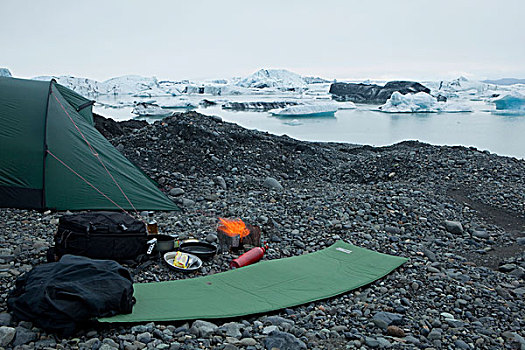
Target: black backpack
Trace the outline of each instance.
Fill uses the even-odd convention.
[[[113,260],[95,260],[79,256],[65,255],[59,262],[49,263],[37,266],[17,279],[14,290],[10,294],[7,301],[8,308],[18,320],[30,321],[40,328],[65,335],[71,334],[87,321],[100,317],[107,317],[123,313],[131,313],[134,301],[133,296],[133,284],[129,271]]]
[[[146,253],[147,247],[147,230],[144,223],[124,213],[100,211],[67,215],[60,217],[57,233],[54,238],[55,245],[54,250],[55,260],[66,254],[79,255],[97,259],[109,259],[119,261],[136,260],[139,255]]]

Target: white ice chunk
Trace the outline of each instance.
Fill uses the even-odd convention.
[[[195,103],[182,98],[179,99],[171,99],[168,101],[157,102],[157,104],[163,108],[169,108],[176,109],[174,108],[192,109],[196,108],[199,106]]]
[[[170,95],[166,92],[163,92],[158,83],[156,78],[152,77],[145,77],[134,75],[128,75],[110,79],[102,82],[86,78],[82,78],[70,76],[41,76],[32,78],[36,80],[49,80],[54,79],[60,84],[82,95],[86,95],[90,96],[97,95],[128,95],[139,94],[147,97],[165,95]],[[151,91],[149,94],[144,91]]]
[[[143,103],[137,103],[132,111],[133,114],[136,114],[140,116],[167,115],[171,114],[173,112],[165,110],[161,107],[158,105],[150,103],[146,103],[142,102]]]
[[[422,92],[414,94],[406,94],[404,95],[396,91],[392,95],[386,102],[385,104],[380,106],[379,109],[384,112],[391,113],[423,113],[446,112],[468,112],[472,111],[472,108],[463,102],[452,101],[448,102],[438,102],[436,98],[426,93]]]
[[[98,94],[104,93],[104,88],[103,84],[95,80],[70,76],[40,76],[32,78],[35,80],[40,80],[49,81],[53,79],[62,85],[82,95],[92,96]]]
[[[496,106],[496,110],[525,110],[525,96],[518,92],[512,91],[511,93],[501,96],[493,100]]]
[[[0,68],[0,77],[12,77],[11,72],[10,73],[9,69],[5,68]]]
[[[104,91],[100,93],[109,94],[132,94],[140,92],[138,91],[150,90],[159,87],[157,79],[154,77],[144,77],[136,75],[128,75],[110,79],[103,82]]]
[[[437,112],[438,110],[437,99],[427,93],[421,92],[414,94],[408,94],[404,95],[397,91],[395,91],[384,105],[380,106],[379,109],[384,112],[395,113],[403,113],[426,112]]]
[[[205,85],[196,85],[190,84],[185,87],[184,91],[188,94],[204,94],[217,96],[228,95],[237,95],[248,94],[252,92],[250,90],[242,87],[231,85],[222,85],[224,84],[216,85],[209,84]]]
[[[172,94],[165,90],[161,89],[157,87],[152,87],[154,88],[142,90],[138,92],[132,94],[132,96],[137,97],[151,97],[168,96],[172,96]]]
[[[483,95],[492,87],[489,84],[474,80],[470,80],[462,76],[458,78],[450,81],[436,81],[424,82],[424,85],[430,88],[432,92],[432,95],[436,96],[440,95],[449,98],[454,98],[466,96],[478,96]]]
[[[355,109],[357,108],[355,104],[354,103],[350,101],[345,101],[347,102],[339,102],[337,103],[338,109],[342,110]]]
[[[280,116],[310,116],[333,115],[338,109],[338,105],[334,103],[318,103],[320,104],[315,104],[295,105],[280,109],[272,110],[269,112],[273,115]]]
[[[262,69],[235,83],[239,86],[249,88],[276,88],[280,90],[298,90],[306,88],[307,82],[298,74],[282,69]]]

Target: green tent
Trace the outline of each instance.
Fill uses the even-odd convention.
[[[9,78],[0,78],[0,207],[39,209],[50,208],[60,210],[78,210],[93,209],[116,210],[177,210],[177,206],[158,190],[154,182],[113,147],[93,126],[92,101],[53,81],[40,81]]]

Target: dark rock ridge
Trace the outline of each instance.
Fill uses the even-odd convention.
[[[103,116],[93,113],[94,123],[95,128],[105,137],[108,139],[126,134],[128,134],[135,129],[139,129],[142,128],[148,124],[145,120],[129,120],[118,122],[112,119],[103,117]]]
[[[228,102],[222,105],[222,109],[241,110],[260,110],[265,111],[273,109],[284,108],[291,105],[297,105],[297,102],[290,101],[268,102],[264,102],[258,101],[260,102]]]
[[[392,81],[382,86],[373,84],[337,83],[331,84],[329,92],[331,93],[334,100],[341,101],[351,101],[356,103],[379,104],[383,104],[389,99],[393,92],[398,91],[402,94],[422,92],[430,93],[430,89],[417,82],[403,81]]]

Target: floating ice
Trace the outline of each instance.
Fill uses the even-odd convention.
[[[396,91],[392,95],[385,104],[379,106],[379,109],[384,112],[391,113],[423,113],[446,112],[468,112],[473,111],[471,107],[464,103],[455,101],[445,102],[438,102],[436,98],[426,93],[422,92],[414,94],[408,94],[404,95]]]
[[[273,110],[285,108],[291,105],[295,105],[299,104],[295,101],[258,101],[240,102],[236,102],[230,101],[223,104],[222,107],[223,109],[240,110],[263,111]]]
[[[132,94],[132,96],[137,97],[152,97],[167,96],[172,95],[172,94],[163,89],[161,89],[155,86],[151,88],[143,90],[140,91]]]
[[[279,69],[267,70],[262,69],[243,79],[239,78],[207,80],[198,82],[192,82],[188,80],[176,81],[159,81],[154,77],[144,77],[136,75],[128,75],[114,78],[104,81],[98,81],[86,78],[69,76],[39,76],[32,79],[39,80],[55,80],[59,83],[83,95],[91,96],[102,95],[130,95],[138,97],[178,96],[182,93],[194,94],[225,95],[262,94],[266,95],[275,94],[302,92],[309,90],[311,94],[327,94],[329,84],[326,80],[315,77],[308,77],[304,78],[297,74],[286,70]],[[3,74],[9,74],[8,69],[2,69]]]
[[[197,108],[198,106],[197,104],[182,98],[180,99],[176,99],[167,101],[157,102],[157,104],[163,108],[167,108],[176,109],[176,108],[191,109]]]
[[[159,89],[164,92],[168,95],[174,96],[178,96],[181,95],[181,91],[184,89],[184,85],[183,87],[182,84],[176,82],[172,82],[162,81],[164,82],[159,82]]]
[[[330,81],[326,79],[320,77],[316,77],[310,76],[308,77],[302,77],[306,84],[323,84],[330,83]]]
[[[512,92],[503,96],[497,98],[493,100],[496,106],[496,110],[521,110],[525,111],[525,96],[518,92],[512,90]]]
[[[0,68],[0,77],[12,77],[11,72],[10,73],[9,69],[5,68]]]
[[[291,126],[298,126],[304,124],[302,123],[298,120],[296,119],[291,119],[293,120],[285,121],[283,124]]]
[[[424,85],[430,88],[432,95],[436,96],[440,95],[444,96],[448,98],[452,98],[464,96],[478,96],[484,94],[491,88],[489,84],[474,80],[470,80],[462,76],[458,78],[450,81],[442,81],[424,82]]]
[[[149,116],[168,115],[172,113],[171,111],[164,110],[163,108],[158,105],[152,103],[148,103],[142,102],[141,103],[137,103],[132,111],[133,114],[136,114],[140,116]]]
[[[98,94],[105,94],[105,88],[102,83],[92,79],[75,77],[71,76],[39,76],[32,79],[36,80],[40,80],[49,81],[53,79],[57,81],[60,84],[82,95],[86,96],[92,96]]]
[[[437,112],[437,99],[427,93],[421,92],[414,94],[408,94],[404,95],[396,91],[391,96],[386,103],[379,107],[380,110],[384,112],[395,113],[404,113],[427,112]]]
[[[144,77],[136,75],[128,75],[110,79],[103,82],[102,85],[105,91],[100,93],[111,94],[132,94],[136,93],[140,91],[149,90],[159,87],[158,82],[155,77]]]
[[[152,77],[145,77],[134,75],[128,75],[110,79],[102,82],[86,78],[81,78],[70,76],[39,76],[32,79],[38,80],[48,80],[55,79],[58,83],[67,87],[72,90],[77,92],[82,95],[86,95],[91,96],[100,94],[103,95],[128,95],[139,94],[146,97],[157,96],[160,94],[159,85],[156,78]],[[147,94],[148,89],[152,92]],[[164,93],[166,96],[168,93]]]
[[[333,115],[338,109],[338,105],[334,103],[321,103],[317,104],[298,105],[286,107],[281,109],[271,110],[270,113],[276,116],[314,116]]]
[[[276,88],[280,90],[298,90],[306,88],[307,83],[300,75],[283,69],[262,69],[237,82],[236,85],[248,88]]]
[[[345,101],[347,102],[339,102],[337,103],[338,109],[342,110],[347,109],[345,110],[351,109],[355,109],[357,108],[355,104],[354,103],[350,101]]]
[[[188,84],[183,91],[188,94],[205,94],[217,96],[226,95],[237,95],[248,94],[252,91],[241,87],[230,85],[214,85],[210,84],[204,85],[198,85]]]

